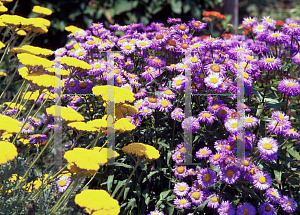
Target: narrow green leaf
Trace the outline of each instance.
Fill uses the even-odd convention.
[[[107,187],[109,193],[111,190],[114,177],[114,175],[109,175],[107,181]]]

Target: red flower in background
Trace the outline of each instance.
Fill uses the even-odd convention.
[[[205,12],[201,15],[209,17],[210,16],[216,17],[222,19],[226,18],[227,17],[219,12],[215,11],[207,11]]]

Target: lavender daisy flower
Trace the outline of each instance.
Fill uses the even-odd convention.
[[[37,145],[41,146],[47,139],[47,135],[43,134],[36,134],[32,135],[29,135],[29,142],[34,143],[32,144]]]
[[[246,28],[250,28],[254,26],[257,22],[257,17],[252,17],[254,18],[249,17],[248,18],[244,18],[242,22],[243,26]]]
[[[83,81],[79,81],[76,91],[77,89],[78,93],[86,93],[90,92],[93,87],[93,82],[91,80],[87,79]]]
[[[146,96],[147,92],[147,90],[145,89],[141,89],[133,96],[136,98],[141,98],[145,96]]]
[[[121,47],[120,47],[122,51],[123,51],[125,55],[129,55],[134,53],[135,51],[135,45],[133,45],[130,43],[124,42]]]
[[[159,101],[155,95],[151,96],[144,98],[144,100],[146,104],[149,108],[156,109],[159,107]]]
[[[227,131],[231,133],[232,134],[236,132],[237,132],[237,126],[238,128],[237,119],[231,118],[226,120],[224,125]]]
[[[179,177],[179,179],[182,179],[188,176],[188,172],[186,166],[183,166],[175,165],[174,169],[171,170],[174,172],[174,176],[177,177]]]
[[[191,169],[188,170],[188,175],[191,176],[197,175],[196,171],[195,170],[191,168]]]
[[[197,178],[202,187],[208,187],[212,185],[217,182],[217,176],[215,172],[216,171],[211,170],[211,172],[209,168],[204,168],[206,169],[201,169],[199,175],[197,175]]]
[[[216,116],[210,112],[208,111],[203,111],[199,113],[198,116],[198,121],[202,123],[207,123],[205,124],[211,125],[213,124],[216,118]]]
[[[267,26],[266,26],[262,23],[260,23],[256,25],[253,27],[253,33],[256,34],[264,32],[267,30]]]
[[[58,49],[54,52],[55,57],[61,57],[65,55],[67,51],[67,49],[63,47]]]
[[[13,115],[19,111],[16,109],[10,109],[6,111],[6,114],[9,115]]]
[[[186,209],[190,208],[191,204],[192,203],[188,202],[189,201],[185,198],[180,199],[176,197],[174,200],[174,204],[180,209],[184,209],[182,208]]]
[[[141,99],[137,100],[134,104],[134,108],[135,107],[140,111],[145,105],[145,103],[143,99]]]
[[[272,204],[264,202],[265,203],[263,203],[260,205],[258,210],[260,215],[275,215],[277,214],[277,210],[276,209]]]
[[[272,112],[272,114],[271,118],[276,120],[279,121],[287,121],[289,120],[289,116],[285,115],[286,114],[280,111],[276,110],[277,111]]]
[[[250,115],[249,115],[245,117],[245,124],[244,124],[246,128],[251,128],[257,125],[258,125],[258,119]]]
[[[206,196],[204,192],[200,190],[198,191],[193,191],[189,192],[188,197],[189,195],[190,200],[193,205],[198,206],[203,202],[206,200]]]
[[[280,203],[280,205],[285,212],[290,213],[294,213],[292,212],[296,211],[297,207],[297,203],[296,202],[293,198],[289,198],[289,197],[285,195],[281,198]]]
[[[196,152],[196,157],[199,159],[208,158],[212,153],[212,151],[207,147],[203,147],[205,148],[198,149],[200,150]]]
[[[161,211],[157,210],[153,211],[152,211],[147,215],[163,215],[165,214]]]
[[[219,207],[219,195],[218,195],[215,193],[211,194],[211,195],[206,198],[208,199],[212,197],[212,196],[216,196],[210,200],[207,204],[207,207],[210,208],[215,209]]]
[[[246,215],[244,214],[251,215],[256,215],[256,211],[254,206],[249,203],[245,202],[246,203],[240,204],[241,205],[237,206],[236,215]]]
[[[282,32],[287,35],[294,36],[299,36],[300,34],[300,25],[295,21],[289,21],[289,23],[287,23],[283,24],[282,28]]]
[[[176,98],[176,94],[170,90],[168,88],[166,91],[165,89],[161,95],[162,97],[166,99],[173,100]]]
[[[67,176],[60,176],[62,177],[58,177],[58,179],[56,181],[56,185],[57,187],[59,192],[61,193],[65,192],[65,191],[68,187],[71,182],[71,178]]]
[[[299,65],[300,63],[300,53],[297,53],[296,55],[292,57],[293,62]]]
[[[26,123],[23,128],[21,132],[23,134],[28,134],[33,132],[34,130],[34,128],[32,124],[28,123]],[[22,123],[23,125],[23,122]]]
[[[280,201],[282,198],[281,192],[278,189],[274,188],[270,188],[266,190],[265,195],[265,196],[267,200],[272,202],[273,203],[280,203]]]
[[[77,89],[79,83],[80,82],[74,79],[72,77],[69,83],[66,88],[69,93],[74,93]],[[68,81],[68,80],[66,78],[65,83],[66,85]]]
[[[253,176],[253,183],[256,188],[260,190],[265,190],[269,188],[272,184],[272,179],[270,175],[266,172],[261,171],[257,171]]]
[[[271,120],[268,124],[268,133],[273,133],[271,134],[279,135],[284,133],[284,130],[291,128],[291,122],[289,121],[280,121],[282,122],[275,120]]]
[[[219,152],[221,152],[223,144],[224,145],[228,145],[229,142],[225,139],[221,140],[217,140],[214,144],[214,148]],[[236,144],[236,141],[235,142]]]
[[[264,57],[263,59],[259,60],[259,65],[260,67],[269,71],[278,70],[281,66],[281,60],[278,58],[272,58]]]
[[[290,39],[290,37],[286,35],[279,31],[275,31],[274,33],[270,33],[266,38],[266,42],[273,45],[277,45],[278,43],[283,46],[284,45],[288,43]]]
[[[279,82],[278,86],[278,90],[282,93],[288,96],[294,96],[294,97],[299,95],[300,93],[300,86],[299,82],[293,79],[283,79],[283,80]]]
[[[222,78],[217,74],[211,74],[207,76],[204,80],[204,82],[208,88],[215,89],[221,86],[223,82]]]
[[[220,215],[233,215],[235,214],[235,210],[232,205],[229,201],[222,201],[222,202],[219,206],[217,210],[219,214]]]
[[[165,113],[169,112],[169,111],[173,106],[173,104],[171,103],[172,102],[164,98],[162,98],[158,100],[158,105],[159,111],[163,112],[167,112]]]
[[[188,192],[189,192],[190,188],[186,182],[178,182],[180,183],[176,183],[174,187],[174,192],[177,196],[181,197],[185,197]]]
[[[188,24],[191,28],[191,29],[196,31],[199,32],[203,30],[207,25],[207,23],[203,23],[200,21],[196,20],[193,18],[192,20],[188,22]]]
[[[268,28],[275,29],[276,27],[276,19],[275,21],[272,17],[271,19],[270,16],[263,16],[261,22],[262,20],[262,24],[266,26]]]
[[[185,85],[186,77],[183,75],[180,75],[176,76],[174,79],[173,77],[172,84],[172,88],[176,89],[177,90],[181,90],[185,89]]]
[[[52,125],[51,124],[47,125],[48,130],[49,129],[53,129],[51,130],[57,131],[61,129],[61,128],[58,127],[58,125]]]
[[[180,108],[176,108],[172,111],[171,116],[171,117],[173,120],[177,120],[178,121],[184,119],[185,115],[183,112],[184,111]]]
[[[169,24],[174,23],[172,24],[177,23],[178,23],[182,22],[180,18],[172,18],[168,17],[167,23]]]
[[[237,166],[233,165],[227,165],[226,167],[222,168],[220,173],[220,177],[222,181],[229,184],[233,184],[239,179],[240,175],[240,171],[239,171]]]
[[[184,142],[181,143],[176,145],[175,151],[179,151],[183,153],[185,155],[191,152],[191,146],[190,146]]]
[[[192,133],[196,132],[200,127],[199,121],[195,117],[191,116],[187,118],[182,121],[182,130],[183,128],[185,132],[186,131]]]
[[[30,116],[28,118],[30,122],[34,124],[36,126],[38,126],[42,124],[40,120],[34,117]]]
[[[294,139],[296,139],[300,138],[300,134],[293,128],[289,129],[288,129],[283,132],[283,136],[286,138],[290,137]]]
[[[273,155],[276,154],[277,154],[279,145],[275,139],[271,137],[264,137],[257,143],[258,149],[260,153],[264,159],[269,159],[268,157]]]
[[[220,166],[223,161],[225,160],[225,156],[224,155],[220,153],[215,153],[217,154],[212,154],[209,158],[209,162],[214,165],[216,166]]]
[[[175,151],[173,155],[172,156],[173,162],[174,160],[177,164],[182,163],[183,163],[184,159],[185,161],[185,157],[184,153],[183,153],[179,151]]]
[[[145,117],[145,116],[149,115],[152,115],[152,110],[146,106],[143,106],[139,111],[140,114]]]

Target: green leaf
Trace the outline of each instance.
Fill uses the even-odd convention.
[[[130,187],[126,187],[124,190],[124,194],[123,199],[125,200],[130,189]]]
[[[177,14],[181,14],[182,12],[182,1],[180,0],[171,0],[171,8],[172,12],[173,12]]]
[[[274,172],[276,180],[280,183],[281,181],[282,172],[280,171],[274,170]]]
[[[190,11],[191,9],[191,8],[190,4],[185,4],[183,7],[183,12],[184,14]]]
[[[119,181],[114,191],[111,196],[113,198],[120,188],[122,186],[126,183],[127,179],[126,179],[122,181]]]
[[[226,14],[226,18],[221,21],[223,28],[226,29],[227,27],[227,25],[230,21],[232,17],[232,14]]]
[[[107,181],[107,187],[109,193],[111,190],[114,177],[114,175],[109,175]]]
[[[197,207],[197,211],[199,209],[201,212],[203,210],[207,203],[211,200],[216,197],[214,194],[213,196],[206,200]]]
[[[131,2],[124,0],[117,0],[115,3],[115,15],[120,15],[121,13],[126,12],[132,10],[133,6],[133,3],[135,2]]]
[[[152,14],[155,14],[161,11],[163,8],[162,6],[158,6],[160,7],[156,7],[152,12]]]
[[[100,19],[102,16],[104,12],[104,10],[100,8],[100,9],[97,10],[95,17],[95,19]]]
[[[136,199],[135,198],[131,198],[128,203],[125,209],[126,210],[127,210],[131,207],[132,210],[136,205]]]
[[[288,151],[290,155],[291,155],[298,160],[300,160],[300,156],[299,153],[292,148],[290,148],[286,151]]]

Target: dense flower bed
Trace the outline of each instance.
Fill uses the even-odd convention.
[[[300,24],[288,18],[281,26],[270,17],[263,17],[259,23],[256,17],[245,18],[242,24],[248,31],[248,37],[241,35],[223,34],[223,38],[214,38],[210,36],[194,36],[195,32],[201,32],[207,25],[211,26],[226,16],[214,11],[203,13],[208,24],[195,20],[184,23],[178,18],[168,18],[168,28],[162,23],[152,23],[144,28],[142,22],[124,26],[116,24],[106,29],[102,23],[94,23],[86,30],[68,25],[70,43],[54,51],[28,45],[36,35],[47,32],[47,20],[41,18],[29,19],[14,15],[0,15],[0,23],[10,34],[9,40],[2,45],[3,51],[1,66],[8,69],[4,74],[6,82],[11,74],[18,74],[24,81],[13,101],[6,101],[1,105],[0,126],[1,145],[3,149],[0,154],[1,193],[0,211],[4,213],[24,213],[30,204],[35,205],[35,211],[64,214],[72,211],[91,214],[148,214],[152,215],[173,214],[298,214],[297,204],[300,200],[299,164],[300,160],[298,140],[300,86],[298,77]],[[241,110],[247,113],[242,120],[244,131],[245,155],[238,157],[238,131]],[[191,104],[192,116],[186,117],[185,109],[186,89],[191,81]],[[243,75],[245,103],[237,102],[239,71]],[[46,15],[51,14],[47,8],[35,7],[34,12]],[[19,47],[12,47],[21,34],[26,35]],[[186,143],[184,136],[192,132],[192,145]],[[114,133],[115,146],[111,147],[107,138]],[[190,154],[194,164],[183,164]],[[124,35],[120,37],[114,36],[114,31],[123,31]],[[110,113],[112,106],[114,110],[114,116]],[[1,100],[7,88],[0,95]],[[47,59],[54,56],[54,60]]]

